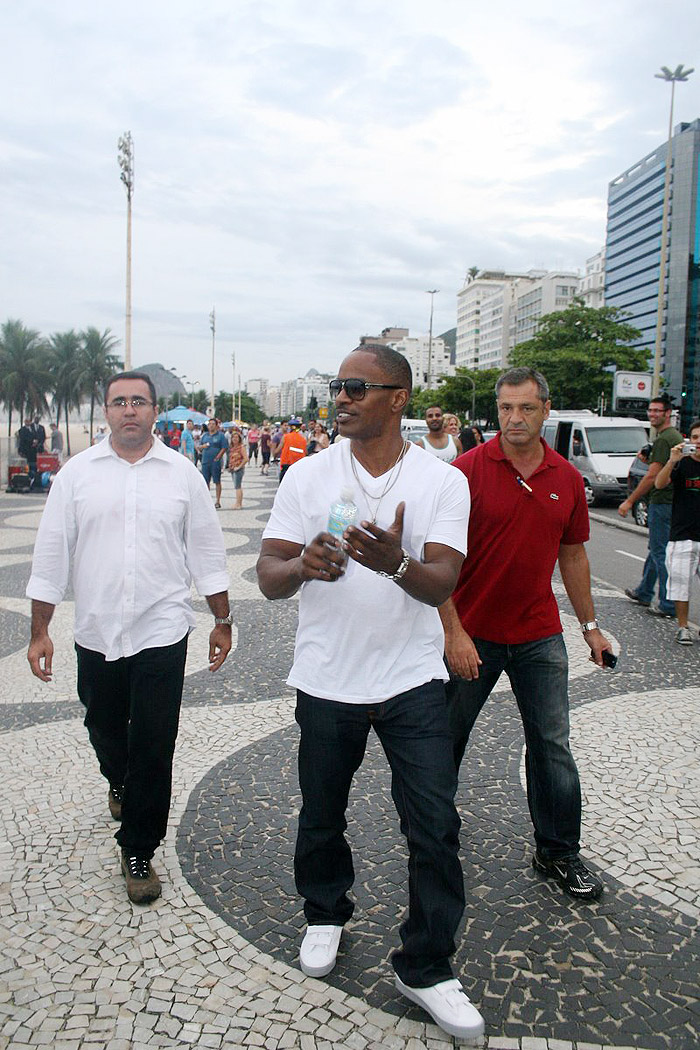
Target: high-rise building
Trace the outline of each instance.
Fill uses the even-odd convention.
[[[546,314],[565,309],[579,292],[580,280],[578,274],[569,272],[531,270],[525,274],[511,274],[499,271],[485,271],[474,277],[469,277],[458,294],[457,317],[456,366],[480,370],[506,367],[510,350],[534,336],[540,318]]]
[[[581,281],[579,293],[586,307],[597,309],[605,305],[604,296],[605,274],[605,250],[602,249],[593,256],[586,260],[585,274]]]
[[[408,328],[388,327],[383,329],[380,336],[365,335],[360,338],[360,345],[373,343],[388,346],[402,354],[407,360],[411,368],[414,386],[437,388],[441,377],[455,375],[455,370],[450,342],[441,336],[433,336],[431,341],[429,334],[411,337]],[[430,381],[428,375],[430,371]]]
[[[581,279],[577,273],[565,271],[554,271],[545,273],[531,271],[527,276],[516,281],[513,287],[513,299],[510,309],[510,327],[508,341],[509,349],[529,340],[536,334],[540,318],[551,313],[566,309],[578,293]]]
[[[673,133],[667,256],[662,335],[661,375],[667,390],[681,407],[683,428],[700,413],[700,118],[691,122],[678,124]],[[648,352],[650,367],[654,356],[660,264],[661,235],[667,143],[663,143],[611,182],[609,187],[605,271],[605,304],[627,310],[629,322],[642,332],[637,344]]]
[[[246,381],[245,386],[246,391],[264,412],[267,399],[268,389],[269,384],[267,378],[256,378]]]

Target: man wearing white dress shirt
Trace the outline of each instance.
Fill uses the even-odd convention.
[[[216,620],[209,636],[209,670],[221,667],[232,645],[224,540],[202,476],[188,459],[152,438],[157,409],[155,388],[146,373],[127,372],[112,376],[105,389],[105,413],[112,435],[70,460],[55,477],[39,527],[27,595],[32,601],[32,625],[28,659],[33,673],[44,682],[51,682],[53,647],[48,630],[55,607],[65,596],[72,570],[79,697],[86,709],[85,723],[102,772],[110,786],[108,798],[111,815],[122,824],[116,835],[129,897],[134,903],[146,904],[160,896],[161,884],[150,862],[166,831],[171,792],[172,762],[178,727],[188,636],[196,623],[190,599],[191,580],[206,599]]]

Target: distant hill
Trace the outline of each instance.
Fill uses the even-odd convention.
[[[180,379],[158,362],[142,365],[134,368],[135,371],[141,371],[149,375],[154,384],[158,398],[163,397],[170,399],[173,394],[177,394],[181,403],[186,403],[187,391]]]

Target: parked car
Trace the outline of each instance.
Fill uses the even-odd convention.
[[[587,503],[591,505],[598,501],[621,502],[627,494],[628,473],[639,449],[649,440],[649,426],[647,422],[631,418],[611,417],[600,417],[587,410],[566,412],[552,410],[542,429],[542,436],[548,444],[576,467],[583,477]]]
[[[628,495],[631,495],[641,479],[645,476],[648,470],[648,458],[651,452],[652,444],[647,442],[638,452],[630,467],[627,481]],[[648,496],[644,495],[634,503],[632,510],[632,516],[636,524],[644,527],[648,526]]]

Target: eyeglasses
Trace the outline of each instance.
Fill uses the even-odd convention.
[[[114,409],[123,410],[128,406],[132,407],[135,411],[148,407],[153,407],[154,403],[142,397],[137,397],[129,398],[118,397],[109,402],[106,407]]]
[[[394,385],[373,383],[367,382],[358,378],[343,379],[335,379],[329,382],[329,390],[331,397],[336,398],[340,393],[344,389],[350,399],[357,401],[364,398],[367,390],[372,388],[381,389],[401,389],[401,387]]]

